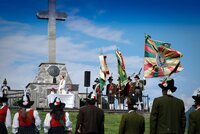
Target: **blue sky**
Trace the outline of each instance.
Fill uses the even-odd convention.
[[[168,0],[145,0],[141,1],[137,0],[57,0],[57,11],[67,12],[69,18],[64,22],[57,22],[57,63],[65,63],[73,83],[80,85],[79,92],[84,92],[83,82],[85,70],[90,70],[92,75],[91,82],[91,86],[98,75],[99,69],[99,61],[98,57],[100,48],[102,48],[104,53],[107,57],[108,66],[113,75],[116,83],[117,75],[117,69],[116,58],[114,52],[115,48],[119,48],[124,57],[128,75],[138,71],[143,66],[144,46],[144,33],[151,35],[152,39],[168,42],[172,44],[172,48],[182,52],[183,56],[181,62],[185,69],[183,71],[172,76],[178,89],[174,95],[184,99],[186,107],[190,106],[193,102],[191,96],[194,90],[200,87],[200,83],[199,79],[200,73],[199,68],[200,64],[199,60],[200,56],[199,52],[200,48],[199,44],[200,40],[199,36],[200,34],[200,2],[197,0],[184,0],[180,1]],[[37,73],[39,64],[48,61],[47,52],[47,21],[43,20],[39,20],[35,17],[37,11],[48,9],[47,0],[22,0],[18,1],[8,0],[1,0],[0,9],[0,73],[0,82],[6,77],[10,86],[15,89],[23,89],[28,83],[33,81]],[[147,85],[144,93],[149,95],[151,100],[161,95],[161,90],[157,85],[160,79],[155,78],[151,79],[147,79]],[[90,87],[88,91],[93,91]]]

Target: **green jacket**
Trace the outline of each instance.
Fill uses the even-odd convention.
[[[130,112],[123,115],[122,116],[119,128],[119,134],[143,134],[145,130],[145,121],[143,116],[139,114],[134,111],[130,111]]]
[[[189,118],[189,123],[188,134],[200,134],[200,109],[199,109],[195,111],[190,113]]]
[[[175,97],[166,95],[164,95],[161,97],[155,98],[153,104],[151,113],[150,118],[150,134],[167,134],[171,133],[176,134],[183,134],[185,130],[186,119],[185,114],[185,110],[183,101]]]

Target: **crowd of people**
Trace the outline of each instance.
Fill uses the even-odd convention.
[[[133,82],[130,76],[129,76],[125,85],[122,85],[122,81],[121,81],[119,76],[118,80],[117,78],[118,84],[113,83],[113,78],[111,75],[108,79],[108,83],[106,87],[106,91],[107,101],[110,110],[119,109],[127,109],[125,105],[128,96],[131,96],[134,100],[135,98],[136,103],[141,106],[140,110],[144,110],[143,99],[143,93],[144,87],[146,84],[146,80],[144,79],[140,79],[139,75],[135,75],[134,77],[134,81]],[[98,108],[102,108],[102,92],[104,89],[101,92],[100,87],[100,82],[98,78],[96,78],[94,82],[96,83],[93,86],[93,92],[97,97]],[[117,99],[117,105],[119,106],[115,106],[116,103],[115,102]]]
[[[162,89],[162,96],[154,99],[152,109],[150,115],[150,134],[185,134],[186,120],[184,102],[172,95],[177,89],[174,85],[174,79],[168,78],[157,85]],[[12,133],[17,134],[39,134],[41,127],[41,120],[38,112],[31,107],[34,103],[34,101],[31,101],[29,95],[24,90],[24,94],[21,98],[17,103],[20,108],[15,114],[11,123],[11,116],[8,104],[7,102],[8,100],[7,96],[3,90],[0,90],[0,134],[8,134],[7,128],[11,127],[12,123]],[[81,107],[78,113],[75,130],[75,134],[104,134],[104,124],[105,120],[104,113],[103,109],[98,107],[98,98],[92,91],[86,99],[85,105]],[[61,98],[56,97],[53,102],[49,103],[49,105],[51,112],[47,113],[43,124],[43,128],[45,133],[52,134],[72,134],[72,123],[70,119],[69,113],[64,111],[65,105],[60,99]],[[123,114],[120,121],[118,134],[145,134],[145,119],[143,115],[137,112],[138,106],[137,100],[130,91],[130,85],[126,85],[126,101],[128,108],[128,113]],[[196,110],[190,113],[188,122],[189,120],[188,134],[200,134],[200,89],[197,89],[192,97],[195,103],[194,106]],[[118,91],[113,89],[116,88],[117,90],[117,85],[112,84],[112,77],[109,78],[109,83],[107,87],[107,95],[109,96],[110,108],[112,108],[113,97],[113,93]],[[98,90],[96,86],[94,90]],[[131,81],[130,77],[128,81]],[[136,78],[137,80],[140,78]]]

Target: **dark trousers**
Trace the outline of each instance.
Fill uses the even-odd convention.
[[[1,122],[0,123],[0,134],[8,134],[7,129],[5,125],[5,123]]]
[[[135,99],[137,103],[138,105],[140,100],[142,110],[143,108],[143,104],[142,95],[142,91],[140,89],[136,89],[135,92]],[[138,100],[139,100],[139,101],[138,102]]]

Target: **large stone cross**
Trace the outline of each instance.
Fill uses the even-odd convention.
[[[67,17],[66,13],[62,12],[56,12],[56,6],[55,8],[56,2],[56,0],[48,0],[48,11],[43,11],[37,12],[37,17],[40,19],[47,19],[48,21],[48,57],[49,63],[55,63],[56,61],[56,20],[59,20],[64,21]]]

